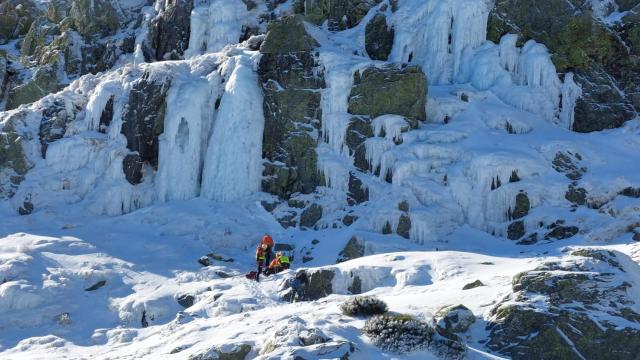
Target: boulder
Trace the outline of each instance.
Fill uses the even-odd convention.
[[[247,355],[251,352],[252,346],[248,344],[228,344],[221,346],[215,346],[204,352],[200,354],[194,355],[189,356],[188,360],[244,360]]]
[[[552,161],[552,166],[557,172],[564,173],[566,177],[571,180],[576,181],[582,178],[583,174],[587,171],[586,167],[580,165],[582,158],[578,153],[574,154],[570,152],[557,152],[554,157]]]
[[[95,291],[105,286],[107,282],[106,280],[100,280],[84,290],[88,292]]]
[[[410,120],[418,120],[422,121],[426,119],[426,101],[427,87],[426,76],[418,66],[410,66],[401,68],[394,66],[388,66],[381,68],[371,66],[354,74],[354,85],[350,93],[348,111],[355,115],[366,115],[373,118],[386,114],[392,114],[401,115]]]
[[[512,285],[513,293],[491,310],[492,317],[487,327],[490,332],[488,348],[509,357],[528,359],[538,358],[569,359],[636,359],[640,348],[640,315],[633,309],[637,302],[626,289],[631,286],[629,270],[615,265],[623,263],[617,258],[625,255],[603,250],[590,249],[586,252],[576,252],[560,261],[550,262],[530,271],[526,271],[515,276]],[[633,262],[624,262],[636,266]]]
[[[183,294],[177,297],[177,302],[182,306],[185,308],[188,308],[194,305],[195,301],[195,296],[190,294]]]
[[[482,286],[486,286],[479,280],[476,280],[476,281],[469,283],[463,286],[462,290],[467,290],[475,288]]]
[[[570,184],[565,194],[565,199],[576,205],[585,205],[587,197],[587,190],[581,187],[577,187],[573,184]]]
[[[302,212],[300,216],[300,227],[311,228],[322,218],[323,210],[319,204],[312,204],[304,210]]]
[[[323,269],[312,271],[307,271],[309,278],[309,285],[306,292],[306,296],[307,300],[316,300],[327,296],[333,293],[332,281],[335,275],[335,273],[331,270]]]
[[[476,320],[475,316],[472,311],[463,305],[450,305],[444,307],[437,311],[434,317],[434,321],[436,324],[436,328],[440,334],[455,339],[457,333],[465,333]]]
[[[336,263],[344,262],[358,258],[364,256],[365,252],[365,245],[364,240],[356,236],[352,236],[345,246],[340,252],[336,261]]]
[[[370,58],[376,60],[387,61],[393,45],[394,35],[394,31],[393,27],[388,26],[386,16],[382,13],[378,13],[370,20],[365,29],[365,48]]]

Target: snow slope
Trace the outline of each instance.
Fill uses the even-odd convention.
[[[364,56],[365,24],[386,2],[372,9],[358,27],[338,32],[306,23],[307,30],[319,43],[318,56],[325,72],[326,88],[322,90],[322,121],[317,164],[327,181],[313,196],[324,212],[315,229],[283,228],[260,203],[273,197],[260,191],[262,170],[263,101],[256,74],[260,54],[245,43],[235,45],[243,25],[255,22],[264,5],[249,13],[241,3],[211,0],[197,4],[191,16],[192,35],[185,60],[144,64],[139,57],[122,60],[122,66],[106,73],[83,76],[59,93],[1,115],[3,125],[13,116],[24,116],[20,129],[32,168],[12,199],[0,202],[0,357],[8,359],[95,358],[99,359],[190,358],[219,345],[251,344],[250,358],[329,358],[353,345],[352,359],[399,358],[376,348],[360,331],[365,320],[343,316],[338,307],[350,294],[349,285],[355,273],[362,281],[362,292],[382,298],[393,311],[428,320],[444,305],[464,304],[478,319],[465,336],[468,358],[497,358],[484,346],[492,308],[511,292],[513,275],[567,255],[565,249],[589,246],[620,251],[636,261],[629,266],[633,286],[640,286],[640,248],[630,239],[640,226],[640,199],[620,194],[627,188],[640,188],[637,154],[640,149],[640,120],[628,121],[622,128],[587,134],[570,132],[574,105],[581,92],[569,73],[558,75],[545,46],[531,41],[517,48],[515,36],[505,35],[498,45],[485,40],[489,4],[483,0],[401,1],[397,13],[385,10],[396,30],[390,62],[418,64],[428,76],[427,121],[414,130],[404,131],[406,120],[398,115],[383,115],[373,120],[375,136],[366,141],[366,157],[375,171],[361,174],[371,199],[360,205],[348,206],[349,172],[355,170],[353,156],[347,147],[348,99],[355,71],[384,64]],[[122,172],[122,160],[129,152],[120,128],[129,92],[145,75],[158,82],[171,78],[157,170],[146,168],[143,182],[133,187]],[[253,249],[264,233],[295,247],[294,269],[319,268],[335,270],[334,294],[316,301],[290,304],[281,300],[279,288],[288,272],[255,284],[242,276],[253,268]],[[74,116],[61,140],[50,143],[43,159],[38,138],[40,113],[57,100]],[[541,237],[535,245],[521,245],[506,239],[517,195],[525,190],[531,207],[523,224]],[[354,235],[365,240],[365,257],[336,264],[340,252]],[[300,346],[300,333],[315,328],[330,339],[331,348]],[[575,156],[580,179],[570,179],[555,163],[558,152]],[[407,202],[411,226],[408,238],[382,233],[387,226],[395,230],[404,214],[397,204]],[[573,238],[556,240],[545,237],[559,219],[580,229]],[[573,204],[565,194],[577,182],[589,194],[582,207]],[[109,99],[113,99],[114,119],[105,134],[100,132],[100,118]],[[212,252],[234,262],[214,260],[211,266],[201,268],[197,258]],[[27,198],[38,210],[23,218],[14,212]],[[402,356],[417,359],[438,358],[427,350]],[[177,302],[182,295],[194,295],[194,304],[186,309]],[[347,212],[359,219],[347,228],[341,220]],[[478,280],[486,286],[464,291],[462,286]],[[102,288],[85,290],[104,281]]]

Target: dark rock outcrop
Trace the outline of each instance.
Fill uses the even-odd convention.
[[[26,156],[21,142],[26,139],[18,132],[18,127],[24,120],[24,113],[16,113],[4,123],[0,133],[0,181],[0,199],[6,199],[12,197],[29,169],[33,166]]]
[[[136,154],[128,155],[123,163],[123,170],[129,182],[134,185],[141,182],[142,177],[142,163],[148,163],[157,169],[158,161],[158,136],[164,132],[164,117],[166,106],[166,95],[171,82],[167,79],[154,81],[150,77],[150,73],[145,73],[142,78],[135,83],[130,93],[128,102],[124,109],[121,132],[127,138],[127,148]]]
[[[189,44],[190,32],[191,13],[193,6],[193,0],[172,0],[167,2],[167,6],[161,14],[151,22],[149,38],[153,58],[158,61],[167,60],[176,60],[181,59]]]
[[[358,258],[364,256],[365,252],[365,248],[364,241],[360,238],[356,236],[352,236],[345,246],[340,252],[336,261],[336,263],[347,261]]]
[[[378,13],[368,23],[365,30],[365,48],[370,58],[374,60],[378,60],[387,61],[393,45],[394,31],[393,27],[389,27],[387,23],[386,17],[383,13]]]
[[[602,250],[589,250],[588,253],[574,252],[571,258],[558,262],[552,262],[516,275],[513,280],[513,293],[492,310],[493,317],[488,326],[490,332],[489,349],[511,357],[525,359],[552,358],[557,359],[636,359],[640,348],[640,315],[632,309],[637,299],[633,299],[626,290],[631,284],[624,279],[629,276],[624,268],[615,265],[620,263],[618,257],[624,255]],[[624,323],[629,325],[617,326]]]
[[[320,107],[321,94],[318,90],[324,87],[322,68],[311,49],[318,44],[306,33],[300,17],[292,16],[272,23],[260,50],[263,54],[260,61],[258,72],[264,95],[263,107],[265,116],[265,129],[263,137],[263,156],[266,160],[262,185],[264,191],[286,199],[296,192],[307,194],[313,192],[317,186],[324,182],[317,168],[317,134],[320,127],[321,112]]]
[[[62,138],[66,131],[67,126],[74,120],[76,115],[81,109],[72,105],[68,107],[63,100],[56,99],[42,111],[42,118],[39,129],[39,136],[41,147],[41,154],[43,158],[46,158],[46,151],[49,144]],[[72,109],[70,114],[68,109]]]

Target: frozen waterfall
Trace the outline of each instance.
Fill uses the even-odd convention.
[[[264,125],[263,102],[262,93],[258,86],[257,76],[253,69],[253,63],[248,57],[237,56],[229,62],[235,62],[235,67],[225,86],[225,92],[222,97],[218,113],[209,142],[204,165],[201,196],[220,201],[231,201],[251,194],[260,190],[262,173],[262,146]]]

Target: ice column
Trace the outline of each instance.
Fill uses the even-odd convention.
[[[191,79],[173,84],[168,94],[167,103],[167,110],[164,123],[164,133],[159,140],[159,165],[155,183],[159,201],[186,199],[198,196],[202,165],[203,131],[205,131],[210,112],[208,111],[211,100],[208,82],[202,78]]]
[[[236,62],[235,67],[225,86],[225,92],[222,98],[206,154],[203,175],[201,196],[220,201],[231,201],[251,194],[260,190],[262,171],[262,144],[264,126],[263,101],[262,94],[258,86],[258,81],[250,59],[242,55],[230,60]]]
[[[565,74],[562,90],[561,110],[559,117],[561,126],[562,125],[569,129],[573,129],[574,117],[574,111],[576,103],[582,94],[582,88],[572,80],[574,76],[572,72]]]

